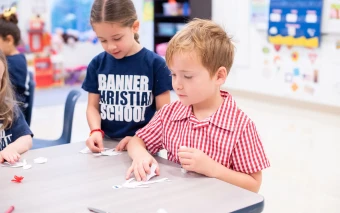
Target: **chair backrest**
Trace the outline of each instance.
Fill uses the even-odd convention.
[[[72,130],[73,118],[75,106],[76,103],[81,94],[80,92],[76,90],[71,90],[73,91],[70,91],[67,97],[64,110],[64,114],[63,129],[62,134],[60,138],[60,140],[64,141],[66,143],[70,143],[71,139]]]
[[[31,72],[29,72],[29,93],[28,106],[26,110],[25,111],[25,117],[28,125],[30,126],[31,122],[33,106],[34,100],[35,86],[36,86],[33,73]]]

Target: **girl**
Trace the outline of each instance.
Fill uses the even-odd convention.
[[[90,21],[93,28],[105,51],[96,56],[89,64],[86,77],[82,86],[82,88],[88,92],[87,120],[91,131],[86,143],[89,149],[93,152],[99,152],[104,149],[102,141],[105,135],[112,139],[123,138],[115,149],[118,151],[124,150],[126,145],[137,130],[146,125],[151,119],[157,110],[158,110],[164,105],[170,103],[170,90],[172,89],[170,73],[163,58],[141,46],[138,40],[139,20],[138,22],[135,8],[131,0],[95,0],[92,6]]]
[[[6,56],[8,63],[9,78],[14,88],[16,98],[20,103],[20,107],[26,117],[27,117],[26,112],[27,106],[28,108],[29,94],[28,88],[29,82],[29,75],[27,69],[27,63],[24,55],[19,53],[19,52],[16,48],[20,41],[20,31],[17,25],[18,21],[15,8],[11,8],[0,15],[0,48]]]
[[[0,50],[0,163],[6,161],[10,163],[14,163],[20,159],[20,155],[30,149],[32,145],[32,137],[33,135],[26,122],[21,111],[18,108],[15,103],[12,90],[7,67],[6,59],[3,53]]]

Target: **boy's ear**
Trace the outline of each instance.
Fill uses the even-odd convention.
[[[140,27],[140,23],[137,19],[133,24],[132,27],[133,33],[138,33]]]
[[[216,77],[216,81],[218,85],[220,85],[224,84],[228,75],[228,73],[225,67],[222,67],[218,68],[218,70],[215,75]]]

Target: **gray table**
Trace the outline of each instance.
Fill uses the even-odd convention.
[[[166,177],[172,181],[153,184],[148,188],[126,189],[112,189],[113,185],[122,184],[125,180],[125,174],[132,161],[126,153],[116,156],[108,157],[104,156],[96,157],[90,154],[82,154],[78,152],[85,147],[85,143],[81,142],[30,151],[21,156],[34,166],[29,169],[0,167],[0,212],[4,212],[11,205],[15,206],[15,213],[26,212],[42,213],[63,212],[89,212],[86,207],[95,207],[112,213],[117,212],[127,212],[150,213],[165,212],[169,213],[188,212],[250,212],[254,213],[263,211],[264,199],[259,195],[218,180],[191,173],[184,174],[180,170],[180,166],[157,156],[162,175],[154,179]],[[49,158],[47,164],[34,164],[32,160],[38,157],[44,157]],[[23,182],[19,184],[10,181],[15,175],[24,176]],[[116,142],[105,142],[105,147],[115,147]]]

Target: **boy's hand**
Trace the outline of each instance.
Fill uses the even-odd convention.
[[[132,164],[128,170],[126,174],[126,179],[129,179],[132,172],[133,172],[137,181],[142,181],[140,180],[146,181],[146,175],[149,174],[150,174],[152,164],[156,164],[157,166],[155,173],[158,175],[160,174],[159,169],[159,167],[157,161],[146,151],[145,153],[141,153],[141,155],[137,157],[133,160]]]
[[[133,137],[128,136],[126,137],[120,141],[116,147],[115,146],[115,151],[126,151],[127,145],[131,139]]]
[[[103,141],[102,135],[101,132],[95,132],[87,139],[86,144],[87,146],[92,152],[97,153],[98,153],[104,150]]]
[[[13,164],[20,160],[20,154],[15,150],[9,146],[8,145],[5,149],[0,152],[1,157],[0,158],[0,162],[5,160],[11,164]]]
[[[188,171],[192,171],[209,177],[213,177],[214,168],[216,164],[217,163],[202,151],[194,148],[189,148],[182,146],[178,151],[179,158],[181,163],[182,167]]]

